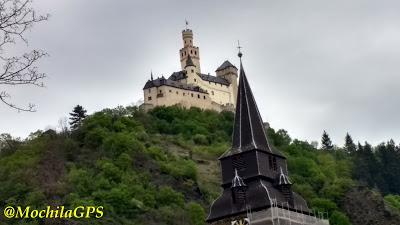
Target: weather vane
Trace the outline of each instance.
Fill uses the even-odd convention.
[[[189,22],[185,19],[185,26],[187,30],[188,28]]]

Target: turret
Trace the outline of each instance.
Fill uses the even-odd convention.
[[[238,77],[238,69],[231,63],[227,60],[219,66],[215,72],[216,72],[217,77],[220,77],[225,79],[229,81],[231,85],[233,96],[233,103],[236,104],[237,95],[238,85],[238,81],[237,83]]]
[[[197,79],[198,75],[195,73],[197,73],[196,66],[193,61],[191,57],[192,56],[188,56],[186,60],[184,69],[186,72],[187,79],[187,83],[197,83]]]
[[[193,45],[193,34],[192,30],[188,29],[182,30],[183,47],[180,51],[180,56],[181,66],[182,70],[185,70],[186,65],[186,61],[190,55],[192,61],[196,68],[196,73],[201,73],[200,66],[200,57],[199,48]]]

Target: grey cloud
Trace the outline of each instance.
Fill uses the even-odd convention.
[[[202,70],[211,73],[227,58],[238,65],[236,43],[239,38],[245,54],[244,65],[264,119],[270,122],[273,127],[287,129],[293,137],[310,140],[319,140],[324,128],[332,135],[335,143],[342,145],[345,133],[349,131],[357,141],[368,140],[375,144],[390,138],[400,141],[399,125],[400,119],[397,115],[400,108],[399,98],[400,34],[400,1],[322,1],[318,0],[300,1],[151,1],[70,0],[66,1],[36,0],[35,4],[41,12],[48,12],[52,14],[51,20],[32,29],[29,47],[44,48],[52,55],[41,63],[41,69],[49,75],[46,89],[18,89],[13,92],[16,103],[35,102],[38,106],[38,113],[17,113],[0,105],[1,121],[0,132],[8,132],[18,136],[25,136],[32,131],[56,124],[59,118],[67,115],[74,105],[82,104],[91,112],[107,107],[131,104],[142,97],[142,88],[152,69],[156,75],[167,75],[179,69],[178,51],[181,46],[180,33],[186,17],[195,33],[195,43],[200,47]]]

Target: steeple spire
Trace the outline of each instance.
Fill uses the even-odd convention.
[[[267,139],[265,130],[263,122],[258,110],[257,104],[256,103],[245,73],[242,63],[242,53],[239,46],[239,51],[238,55],[240,59],[240,74],[236,108],[234,127],[233,135],[232,146],[231,150],[224,155],[223,157],[237,153],[250,150],[256,149],[265,151],[272,152]]]
[[[151,79],[153,82],[153,74],[151,69]]]

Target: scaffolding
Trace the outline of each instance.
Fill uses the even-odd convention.
[[[282,205],[278,205],[276,198],[271,199],[271,207],[266,210],[256,212],[252,212],[251,207],[246,205],[246,218],[240,223],[232,223],[232,225],[262,225],[311,225],[329,225],[328,214],[324,212],[314,211],[311,215],[304,214],[301,207],[299,210],[295,208],[295,212],[291,209],[288,202],[286,202]]]

